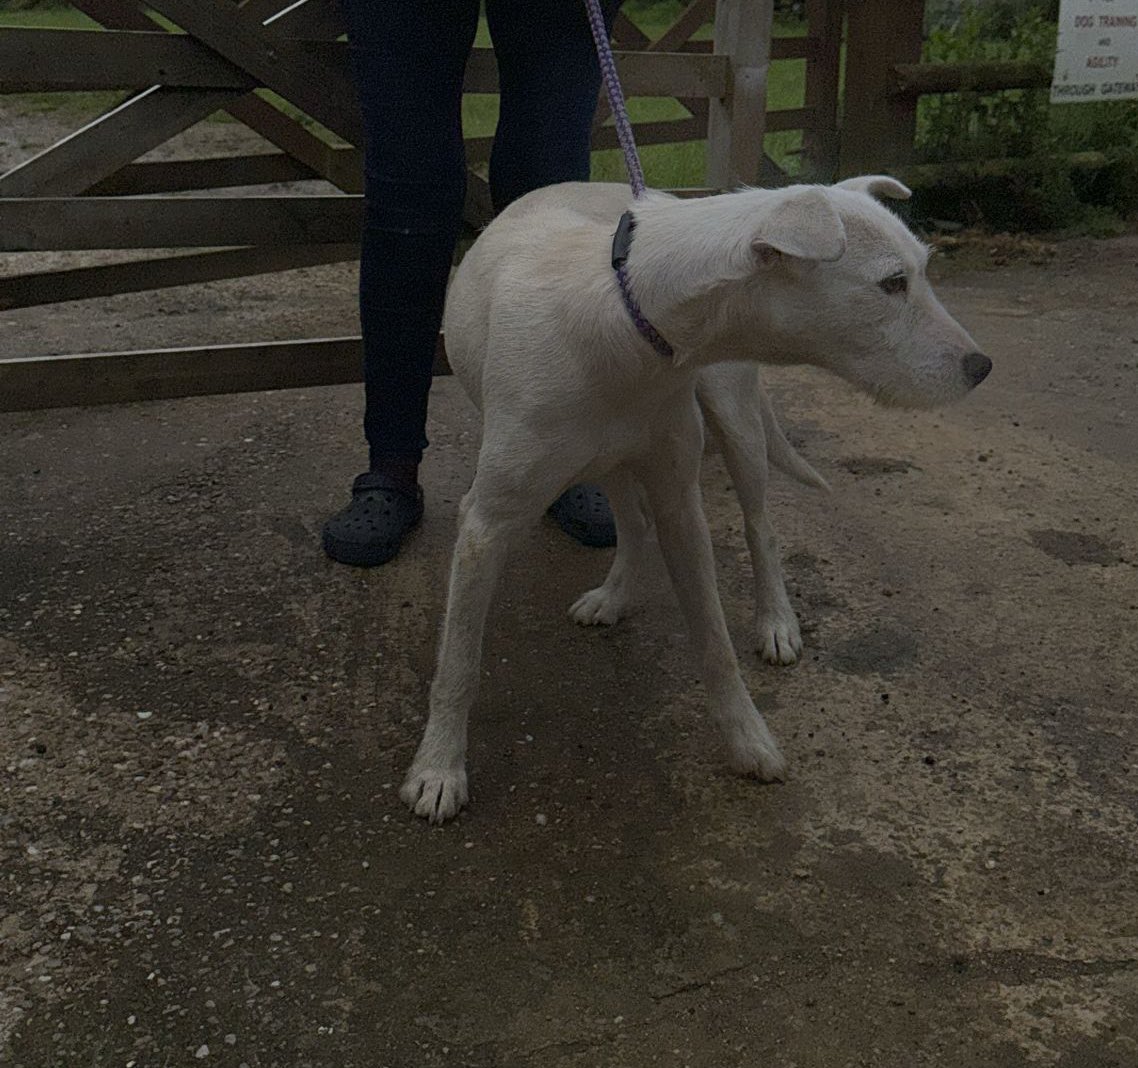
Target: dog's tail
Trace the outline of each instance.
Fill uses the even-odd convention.
[[[777,419],[769,398],[765,390],[759,389],[759,397],[764,429],[768,461],[770,465],[804,485],[829,492],[831,487],[826,481],[794,448],[786,437]]]

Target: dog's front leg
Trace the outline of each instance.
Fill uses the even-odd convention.
[[[778,540],[767,514],[766,497],[768,466],[764,445],[760,440],[755,453],[754,438],[748,435],[746,448],[739,438],[728,433],[720,437],[723,455],[737,493],[744,516],[744,529],[752,563],[755,606],[755,630],[759,652],[768,663],[787,665],[795,663],[803,648],[798,619],[789,599],[781,567]],[[754,428],[761,434],[761,423]],[[754,419],[760,418],[756,409]]]
[[[484,627],[489,605],[504,564],[514,530],[511,524],[489,520],[478,502],[473,488],[462,503],[459,531],[452,560],[447,605],[436,670],[430,693],[429,715],[424,735],[400,792],[401,798],[419,815],[439,824],[454,816],[468,800],[465,764],[468,714],[477,696]]]
[[[569,609],[570,618],[583,625],[614,625],[625,613],[635,586],[644,556],[649,526],[640,490],[630,471],[621,465],[604,480],[603,487],[608,497],[616,522],[617,542],[613,563],[603,584],[582,594]]]
[[[659,458],[644,468],[644,482],[654,514],[660,546],[688,626],[696,659],[708,692],[710,710],[723,731],[731,768],[741,774],[753,775],[765,781],[782,779],[787,765],[774,738],[752,700],[741,677],[717,591],[713,552],[697,480],[699,456],[697,445],[693,464],[689,458]]]
[[[767,515],[766,498],[769,470],[764,418],[758,391],[762,388],[753,367],[720,365],[702,373],[698,397],[707,425],[719,444],[743,512],[745,535],[752,563],[755,605],[755,628],[758,650],[768,663],[786,665],[795,663],[803,648],[798,619],[787,594],[779,556],[778,539]]]

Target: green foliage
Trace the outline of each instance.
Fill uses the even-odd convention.
[[[1120,226],[1119,218],[1138,212],[1138,102],[1126,101],[1051,105],[1047,88],[986,93],[970,92],[924,96],[918,108],[917,153],[923,162],[954,162],[1012,158],[1024,161],[1003,178],[985,177],[978,165],[975,173],[922,195],[922,207],[931,214],[1012,229],[1077,229],[1101,234]],[[957,15],[928,32],[924,58],[928,62],[1027,61],[1050,67],[1054,57],[1057,30],[1053,2],[1045,0],[996,0],[986,3],[963,3]],[[1106,157],[1107,167],[1075,169],[1067,162],[1073,153],[1100,152]]]
[[[1047,135],[1050,107],[1047,90],[1033,89],[984,94],[972,92],[923,96],[918,109],[917,149],[921,157],[929,162],[1001,156],[1022,156],[1037,151]],[[1029,11],[1008,27],[1000,27],[987,7],[967,6],[955,24],[931,31],[926,42],[924,60],[933,63],[954,63],[999,60],[1050,62],[1054,54],[1056,26],[1045,21],[1037,11]]]

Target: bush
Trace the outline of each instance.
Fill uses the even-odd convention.
[[[1052,229],[1074,227],[1100,232],[1116,228],[1120,218],[1138,212],[1138,101],[1051,105],[1047,88],[989,93],[969,92],[924,96],[919,103],[916,142],[918,159],[928,163],[1015,159],[1023,161],[1002,178],[984,177],[978,165],[975,173],[921,194],[921,202],[928,214],[1015,229]],[[936,4],[935,24],[927,34],[924,55],[926,62],[1031,61],[1050,66],[1054,59],[1057,29],[1052,0],[992,0],[986,3]],[[1079,152],[1102,152],[1108,165],[1095,169],[1072,169],[1068,157]]]
[[[988,93],[967,92],[924,96],[919,103],[916,147],[920,157],[927,162],[1028,155],[1039,150],[1047,134],[1050,108],[1047,89],[1033,89]],[[966,6],[955,23],[932,31],[925,41],[924,60],[931,63],[951,63],[989,60],[1050,61],[1055,51],[1056,25],[1046,22],[1037,11],[1028,11],[1011,26],[1000,31],[994,14],[986,7]]]

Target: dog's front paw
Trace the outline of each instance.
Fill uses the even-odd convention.
[[[757,650],[764,660],[770,664],[786,666],[796,662],[803,649],[803,645],[798,621],[792,609],[787,609],[784,613],[772,614],[768,616],[759,616],[756,621],[757,643]]]
[[[454,817],[468,802],[467,779],[465,769],[419,768],[412,766],[400,791],[400,798],[418,815],[438,825]]]
[[[733,733],[728,740],[728,761],[731,768],[736,774],[756,778],[762,782],[786,781],[787,762],[764,721],[760,717],[757,722],[745,729]]]
[[[569,609],[570,618],[579,624],[588,626],[599,625],[613,625],[622,617],[625,606],[625,599],[603,586],[585,592]]]

